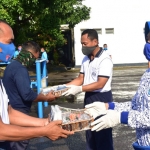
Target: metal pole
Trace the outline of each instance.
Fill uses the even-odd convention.
[[[46,79],[47,73],[46,65],[47,61],[45,59],[42,63],[42,82],[44,85],[41,86],[43,87],[47,87],[47,83]],[[44,102],[44,107],[48,107],[48,102]],[[45,83],[43,83],[43,82],[44,82]]]
[[[40,93],[41,85],[41,71],[40,60],[36,60],[36,69],[37,83],[37,93],[39,94]],[[43,111],[42,102],[38,102],[38,116],[39,118],[43,118]]]

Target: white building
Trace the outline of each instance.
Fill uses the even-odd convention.
[[[80,66],[82,61],[83,56],[81,49],[82,46],[80,42],[81,33],[84,29],[91,28],[95,29],[98,31],[99,35],[99,45],[101,48],[105,42],[108,46],[108,49],[110,49],[112,54],[113,63],[116,64],[127,64],[142,63],[146,63],[147,61],[144,55],[143,54],[143,50],[145,42],[145,37],[144,32],[145,22],[150,21],[150,0],[86,0],[82,2],[84,3],[83,4],[89,7],[91,7],[90,18],[89,20],[82,22],[75,26],[74,30],[74,34],[75,46],[74,44],[75,52],[75,66]]]

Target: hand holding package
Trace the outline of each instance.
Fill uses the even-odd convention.
[[[91,127],[92,126],[94,127],[90,130],[95,131],[100,131],[100,130],[113,127],[119,124],[120,124],[120,114],[121,116],[120,112],[118,112],[114,110],[107,110],[107,111],[106,115],[105,115],[91,123]]]
[[[86,110],[85,108],[85,113],[86,113],[93,117],[94,118],[99,117],[97,116],[103,115],[107,113],[105,105],[105,103],[101,102],[96,102],[89,104],[85,106]]]
[[[66,87],[71,88],[62,94],[62,95],[67,96],[71,95],[75,95],[81,92],[82,92],[82,86],[70,85],[66,85]]]

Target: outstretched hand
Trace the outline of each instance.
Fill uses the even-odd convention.
[[[75,95],[81,92],[82,92],[82,86],[71,85],[67,85],[65,86],[70,88],[70,89],[63,93],[62,94],[62,95],[67,96],[71,95]]]
[[[53,93],[52,91],[50,92],[46,95],[47,99],[47,101],[52,101],[56,99],[57,98]]]
[[[93,102],[93,103],[86,105],[85,106],[85,111],[84,112],[88,114],[94,118],[98,117],[98,116],[106,114],[106,108],[107,110],[106,105],[106,104],[102,102]]]
[[[120,125],[120,112],[118,112],[114,110],[107,110],[107,111],[106,115],[105,115],[91,123],[91,126],[93,126],[91,130],[94,131],[99,131],[103,129],[110,128],[117,126],[119,123]]]
[[[74,132],[72,131],[68,131],[61,128],[62,121],[58,120],[59,121],[54,121],[50,122],[47,126],[44,127],[46,128],[45,133],[48,138],[52,140],[56,140],[60,138],[66,138],[70,135],[74,134]]]

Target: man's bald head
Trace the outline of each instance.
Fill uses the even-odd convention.
[[[5,32],[3,30],[3,26],[2,28],[3,24],[4,24],[8,25],[10,28],[10,25],[5,21],[0,19],[0,33],[1,33]]]
[[[9,24],[5,21],[4,20],[0,20],[0,42],[5,43],[3,44],[7,44],[11,43],[14,38],[13,30],[12,29]]]
[[[13,56],[15,51],[15,47],[13,43],[14,38],[13,31],[9,24],[6,21],[0,20],[0,61],[4,62],[8,62]]]

